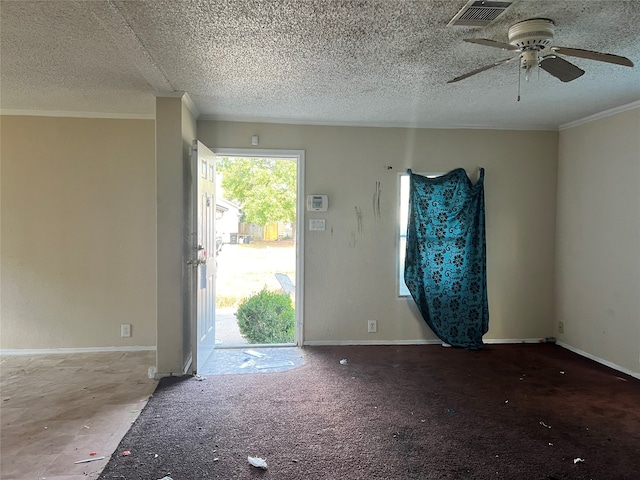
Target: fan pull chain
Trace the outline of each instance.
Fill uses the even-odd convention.
[[[521,69],[519,64],[518,67],[518,89],[517,102],[520,102],[521,80]]]

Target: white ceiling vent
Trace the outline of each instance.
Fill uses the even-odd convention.
[[[459,11],[449,23],[448,26],[486,26],[496,19],[510,7],[513,1],[481,1],[471,0]]]

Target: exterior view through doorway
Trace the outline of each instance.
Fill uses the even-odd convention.
[[[215,348],[208,361],[200,369],[200,374],[256,372],[295,366],[300,363],[301,355],[295,347],[302,345],[302,274],[303,206],[304,151],[242,150],[214,149],[216,168],[216,253]]]

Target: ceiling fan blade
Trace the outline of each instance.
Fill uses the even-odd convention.
[[[625,57],[608,53],[604,53],[581,49],[553,46],[551,50],[560,54],[604,62],[626,66],[633,67],[634,63],[629,59]]]
[[[515,58],[520,58],[518,57],[511,57],[506,59],[500,60],[492,64],[484,66],[457,77],[447,82],[448,83],[454,83],[472,76],[487,70],[503,64],[507,63]]]
[[[547,55],[541,59],[539,66],[543,69],[563,82],[569,82],[576,79],[585,73],[584,71],[575,65],[555,55]]]
[[[478,44],[498,48],[508,50],[519,50],[519,48],[513,45],[488,39],[478,38],[470,38],[468,39],[462,39],[466,42]]]

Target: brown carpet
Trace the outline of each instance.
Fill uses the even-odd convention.
[[[117,450],[130,450],[131,456],[114,455],[99,478],[157,480],[167,475],[176,480],[273,478],[278,479],[640,479],[640,381],[551,344],[532,345],[490,345],[478,352],[432,346],[305,347],[305,365],[282,373],[209,376],[202,382],[190,377],[163,379],[154,395]],[[247,455],[266,459],[269,470],[258,470],[247,463]],[[338,362],[346,357],[347,366]]]

